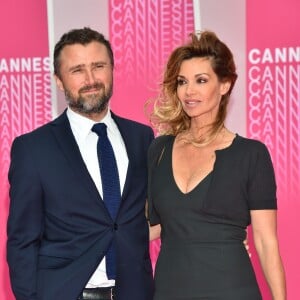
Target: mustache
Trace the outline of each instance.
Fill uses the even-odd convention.
[[[99,89],[99,90],[106,87],[104,85],[103,83],[96,83],[89,85],[85,85],[85,86],[79,89],[79,93],[84,92],[91,91],[89,90],[95,89]]]

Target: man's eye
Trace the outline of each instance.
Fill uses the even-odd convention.
[[[83,70],[79,68],[78,69],[74,69],[73,72],[74,73],[79,73]]]
[[[97,64],[96,67],[98,69],[102,69],[106,66],[103,64]]]

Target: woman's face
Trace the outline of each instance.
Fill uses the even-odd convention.
[[[222,95],[226,94],[226,93],[230,87],[230,82],[220,82],[216,74],[212,68],[210,59],[206,57],[195,57],[182,62],[177,79],[177,95],[186,114],[193,119],[195,118],[200,120],[204,123],[210,123],[214,121],[217,115]]]

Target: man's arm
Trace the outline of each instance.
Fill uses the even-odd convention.
[[[28,143],[25,143],[22,138],[17,138],[14,142],[11,149],[11,162],[9,170],[10,196],[10,201],[9,214],[7,226],[7,259],[9,267],[11,283],[13,291],[17,300],[32,300],[36,299],[37,262],[40,239],[42,232],[42,210],[43,212],[42,203],[43,192],[41,188],[39,176],[36,170],[32,149]]]

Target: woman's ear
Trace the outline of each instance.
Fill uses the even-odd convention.
[[[231,86],[231,82],[230,81],[226,81],[222,83],[221,84],[220,91],[221,95],[225,95],[229,90]]]

